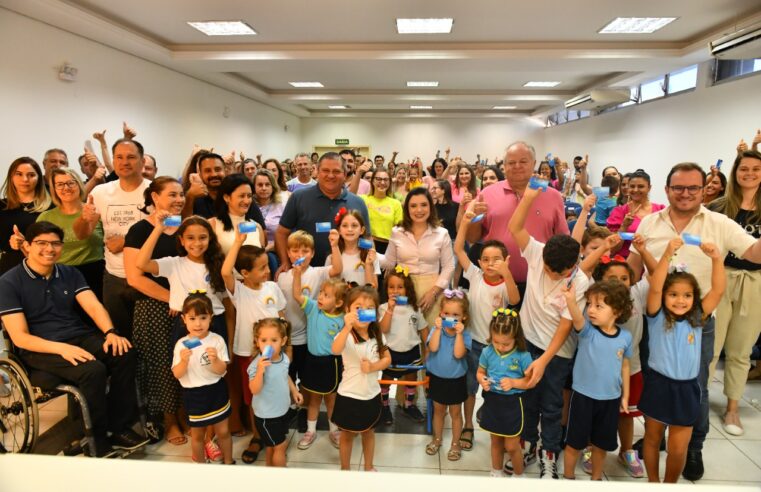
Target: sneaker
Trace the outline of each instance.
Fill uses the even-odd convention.
[[[558,480],[559,476],[557,470],[557,457],[555,453],[544,449],[540,449],[539,453],[540,479],[551,479]]]
[[[302,434],[307,432],[308,428],[307,421],[307,410],[304,408],[299,408],[297,416],[297,431]]]
[[[702,450],[689,450],[688,448],[686,463],[682,473],[684,478],[691,481],[696,481],[702,479],[704,472],[704,467],[702,457]]]
[[[638,456],[640,460],[644,459],[643,450],[644,439],[640,437],[633,445],[632,449],[637,452]],[[666,450],[666,441],[665,436],[661,441],[660,448],[658,449],[662,452]]]
[[[381,419],[380,419],[383,424],[388,425],[392,425],[393,423],[393,416],[391,410],[389,406],[383,406],[382,408]]]
[[[298,449],[302,450],[306,450],[312,445],[316,438],[316,433],[312,432],[306,432],[298,443],[297,445]]]
[[[341,431],[338,430],[334,431],[329,431],[329,438],[333,446],[337,449],[339,449],[340,445],[340,432]]]
[[[628,450],[618,456],[619,461],[633,478],[643,478],[645,475],[645,471],[642,463],[638,456],[637,452],[633,450]]]
[[[140,435],[131,429],[127,429],[119,433],[112,434],[109,439],[111,444],[115,449],[132,450],[136,449],[148,443],[149,439]]]
[[[524,463],[524,469],[530,465],[536,462],[537,456],[537,448],[535,443],[529,443],[528,450],[526,447],[526,442],[521,439],[521,445],[523,449]],[[511,460],[509,456],[510,455],[506,455],[505,462],[503,468],[504,473],[509,476],[513,475],[514,472]]]
[[[591,448],[587,447],[582,451],[582,468],[585,473],[591,475],[592,473],[592,453]]]
[[[223,455],[217,444],[212,440],[209,441],[204,444],[204,450],[206,459],[210,462],[219,463],[223,461]]]
[[[725,413],[722,423],[723,430],[727,433],[733,436],[741,436],[745,433],[739,417],[739,413],[737,411]]]
[[[416,405],[411,405],[403,408],[403,413],[414,421],[417,422],[421,422],[425,421],[425,417]]]
[[[490,477],[497,478],[501,478],[506,476],[504,472],[500,470],[491,470],[490,473]]]

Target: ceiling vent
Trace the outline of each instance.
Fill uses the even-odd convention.
[[[729,34],[709,43],[711,54],[715,57],[725,59],[750,59],[761,58],[761,22],[749,26]]]
[[[630,101],[630,93],[629,89],[612,90],[604,89],[594,90],[587,93],[580,95],[565,102],[565,108],[575,110],[597,110],[616,105]]]

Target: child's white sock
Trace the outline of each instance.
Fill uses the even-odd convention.
[[[316,427],[317,421],[315,420],[307,420],[307,432],[317,433],[316,432]]]
[[[329,422],[329,428],[330,432],[335,432],[339,430],[337,426],[337,425],[332,422]]]

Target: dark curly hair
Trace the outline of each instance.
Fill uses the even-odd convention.
[[[504,312],[495,311],[498,315],[492,316],[490,324],[490,335],[502,335],[512,336],[515,341],[515,347],[518,351],[525,352],[527,349],[526,339],[521,326],[520,315],[515,316],[511,315],[516,311],[509,311],[505,310]],[[491,336],[488,341],[491,342]]]
[[[209,240],[207,249],[203,255],[204,262],[210,277],[209,283],[216,293],[225,292],[225,285],[221,273],[222,265],[224,261],[224,257],[215,232],[209,223],[205,218],[195,215],[185,219],[176,232],[177,246],[179,256],[187,256],[188,253],[182,245],[181,240],[182,236],[189,226],[194,225],[199,225],[206,229],[209,236]]]
[[[633,304],[629,290],[626,285],[619,281],[613,279],[596,282],[589,287],[585,293],[587,301],[593,296],[602,296],[604,303],[611,307],[613,311],[617,314],[616,323],[625,323],[632,315]]]
[[[408,305],[412,307],[414,310],[418,310],[417,299],[412,279],[409,275],[405,276],[403,272],[398,272],[394,269],[388,269],[384,282],[384,286],[385,292],[388,292],[388,285],[391,277],[395,277],[401,279],[404,285],[406,293],[406,297],[408,298]]]
[[[675,322],[681,320],[685,320],[694,328],[703,326],[704,323],[701,300],[701,291],[696,278],[692,274],[685,272],[674,272],[667,275],[662,290],[663,295],[662,301],[662,308],[665,316],[666,326],[667,330],[672,328]],[[693,292],[693,304],[689,311],[682,316],[675,316],[665,308],[665,304],[663,300],[665,300],[666,293],[671,286],[680,282],[687,283],[691,288]]]
[[[580,245],[577,241],[570,236],[559,234],[550,238],[545,245],[543,251],[543,260],[545,264],[551,271],[559,274],[564,272],[569,269],[574,267],[579,259]]]

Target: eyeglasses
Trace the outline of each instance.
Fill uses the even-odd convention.
[[[704,188],[703,186],[699,186],[695,185],[691,186],[673,185],[675,186],[669,186],[670,190],[677,194],[681,194],[687,191],[690,195],[694,195]]]
[[[391,180],[388,178],[374,178],[374,181],[381,183],[385,182],[389,182]]]
[[[68,181],[66,182],[59,182],[54,185],[55,189],[59,190],[63,190],[64,188],[73,189],[77,187],[77,183],[73,181]]]
[[[61,249],[65,244],[61,241],[33,240],[32,243],[43,249],[48,248],[46,247],[51,247],[55,249]]]

